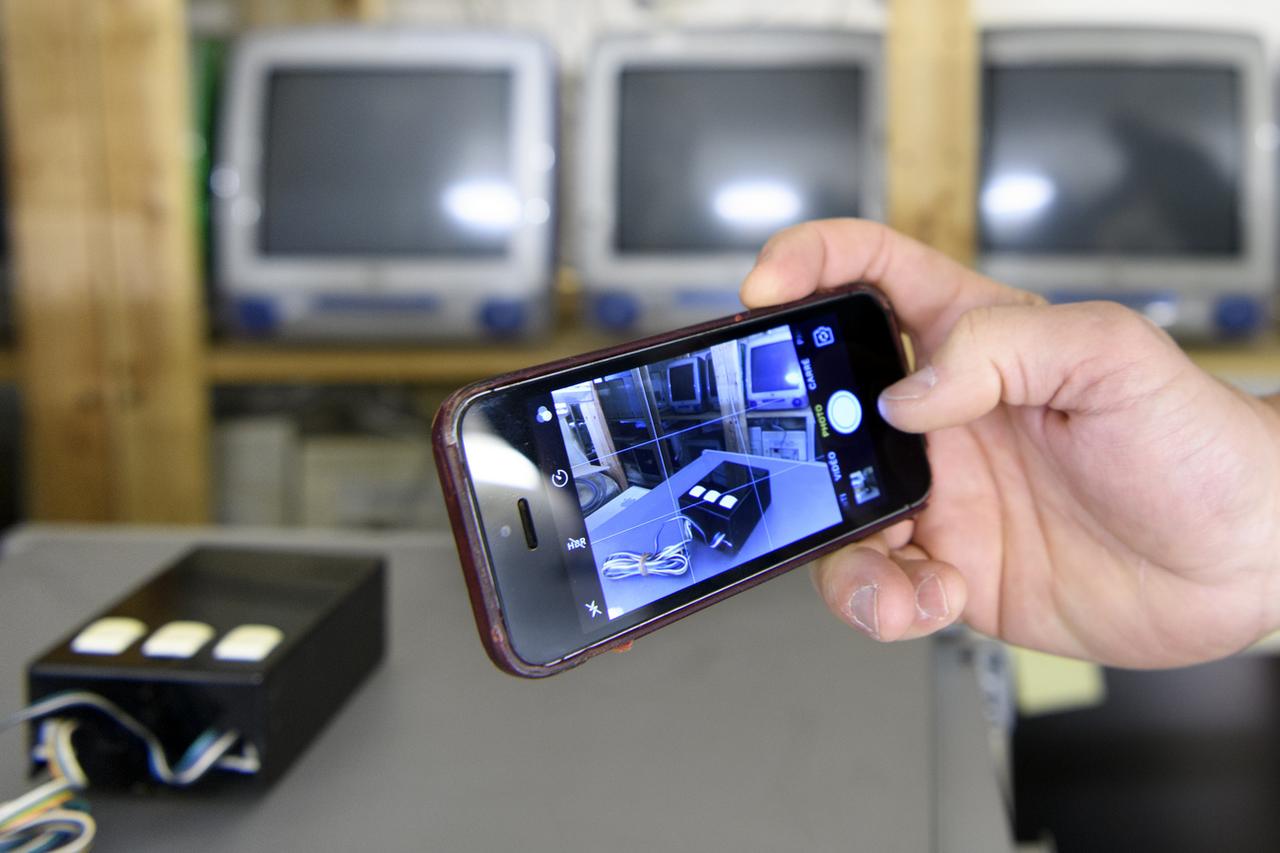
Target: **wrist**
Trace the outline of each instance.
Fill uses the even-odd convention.
[[[1261,564],[1268,579],[1264,586],[1266,600],[1273,603],[1269,606],[1267,633],[1280,631],[1280,393],[1259,397],[1262,404],[1261,419],[1268,432],[1269,442],[1261,455],[1271,463],[1268,470],[1273,500],[1269,523],[1272,529],[1272,545],[1268,554],[1262,555]]]

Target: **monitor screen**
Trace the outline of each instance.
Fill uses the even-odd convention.
[[[858,214],[862,178],[859,174],[860,141],[863,137],[863,71],[855,66],[767,69],[719,69],[699,67],[626,70],[621,75],[619,95],[616,250],[655,253],[754,251],[778,228],[807,219]]]
[[[794,344],[789,339],[770,343],[757,345],[749,349],[751,389],[753,393],[775,391],[793,391],[801,387],[802,378]]]
[[[267,255],[407,256],[412,255],[501,256],[521,218],[521,203],[513,180],[511,71],[371,71],[316,68],[272,72],[266,102],[262,216],[259,233],[260,249]]]
[[[668,379],[670,387],[670,393],[672,401],[688,401],[697,400],[699,396],[696,389],[695,363],[690,362],[671,366],[668,370]]]
[[[1110,67],[1063,65],[985,70],[984,162],[980,202],[981,241],[984,251],[1031,254],[1224,255],[1239,253],[1242,247],[1241,178],[1245,146],[1239,76],[1228,67]]]

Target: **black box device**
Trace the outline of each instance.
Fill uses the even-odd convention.
[[[680,511],[696,525],[695,529],[709,546],[735,555],[753,530],[770,504],[771,498],[769,475],[766,469],[726,461],[719,464],[679,498]]]
[[[216,547],[201,547],[192,551],[89,621],[28,666],[28,694],[31,702],[71,691],[86,691],[109,700],[155,733],[172,764],[198,739],[212,732],[239,732],[239,754],[250,756],[257,768],[254,778],[270,783],[287,769],[383,657],[385,646],[385,572],[381,557]],[[91,708],[72,708],[56,713],[81,723],[74,736],[75,752],[93,785],[121,786],[154,780],[143,745],[109,717]]]

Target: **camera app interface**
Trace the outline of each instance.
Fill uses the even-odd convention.
[[[540,452],[549,488],[575,491],[580,518],[558,520],[583,628],[589,630],[838,524],[874,514],[880,494],[873,444],[863,422],[864,410],[874,414],[874,401],[862,398],[834,317],[820,317],[802,324],[785,325],[684,355],[553,391],[549,401],[534,403]]]

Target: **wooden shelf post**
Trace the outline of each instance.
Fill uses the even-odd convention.
[[[888,102],[889,221],[893,226],[967,264],[974,261],[976,236],[975,213],[979,128],[979,50],[970,0],[890,0],[887,46]]]
[[[209,508],[208,405],[203,375],[203,325],[195,239],[183,0],[120,0],[86,3],[75,0],[4,0],[5,90],[21,338],[20,359],[30,517],[37,519],[178,523],[207,521]]]

